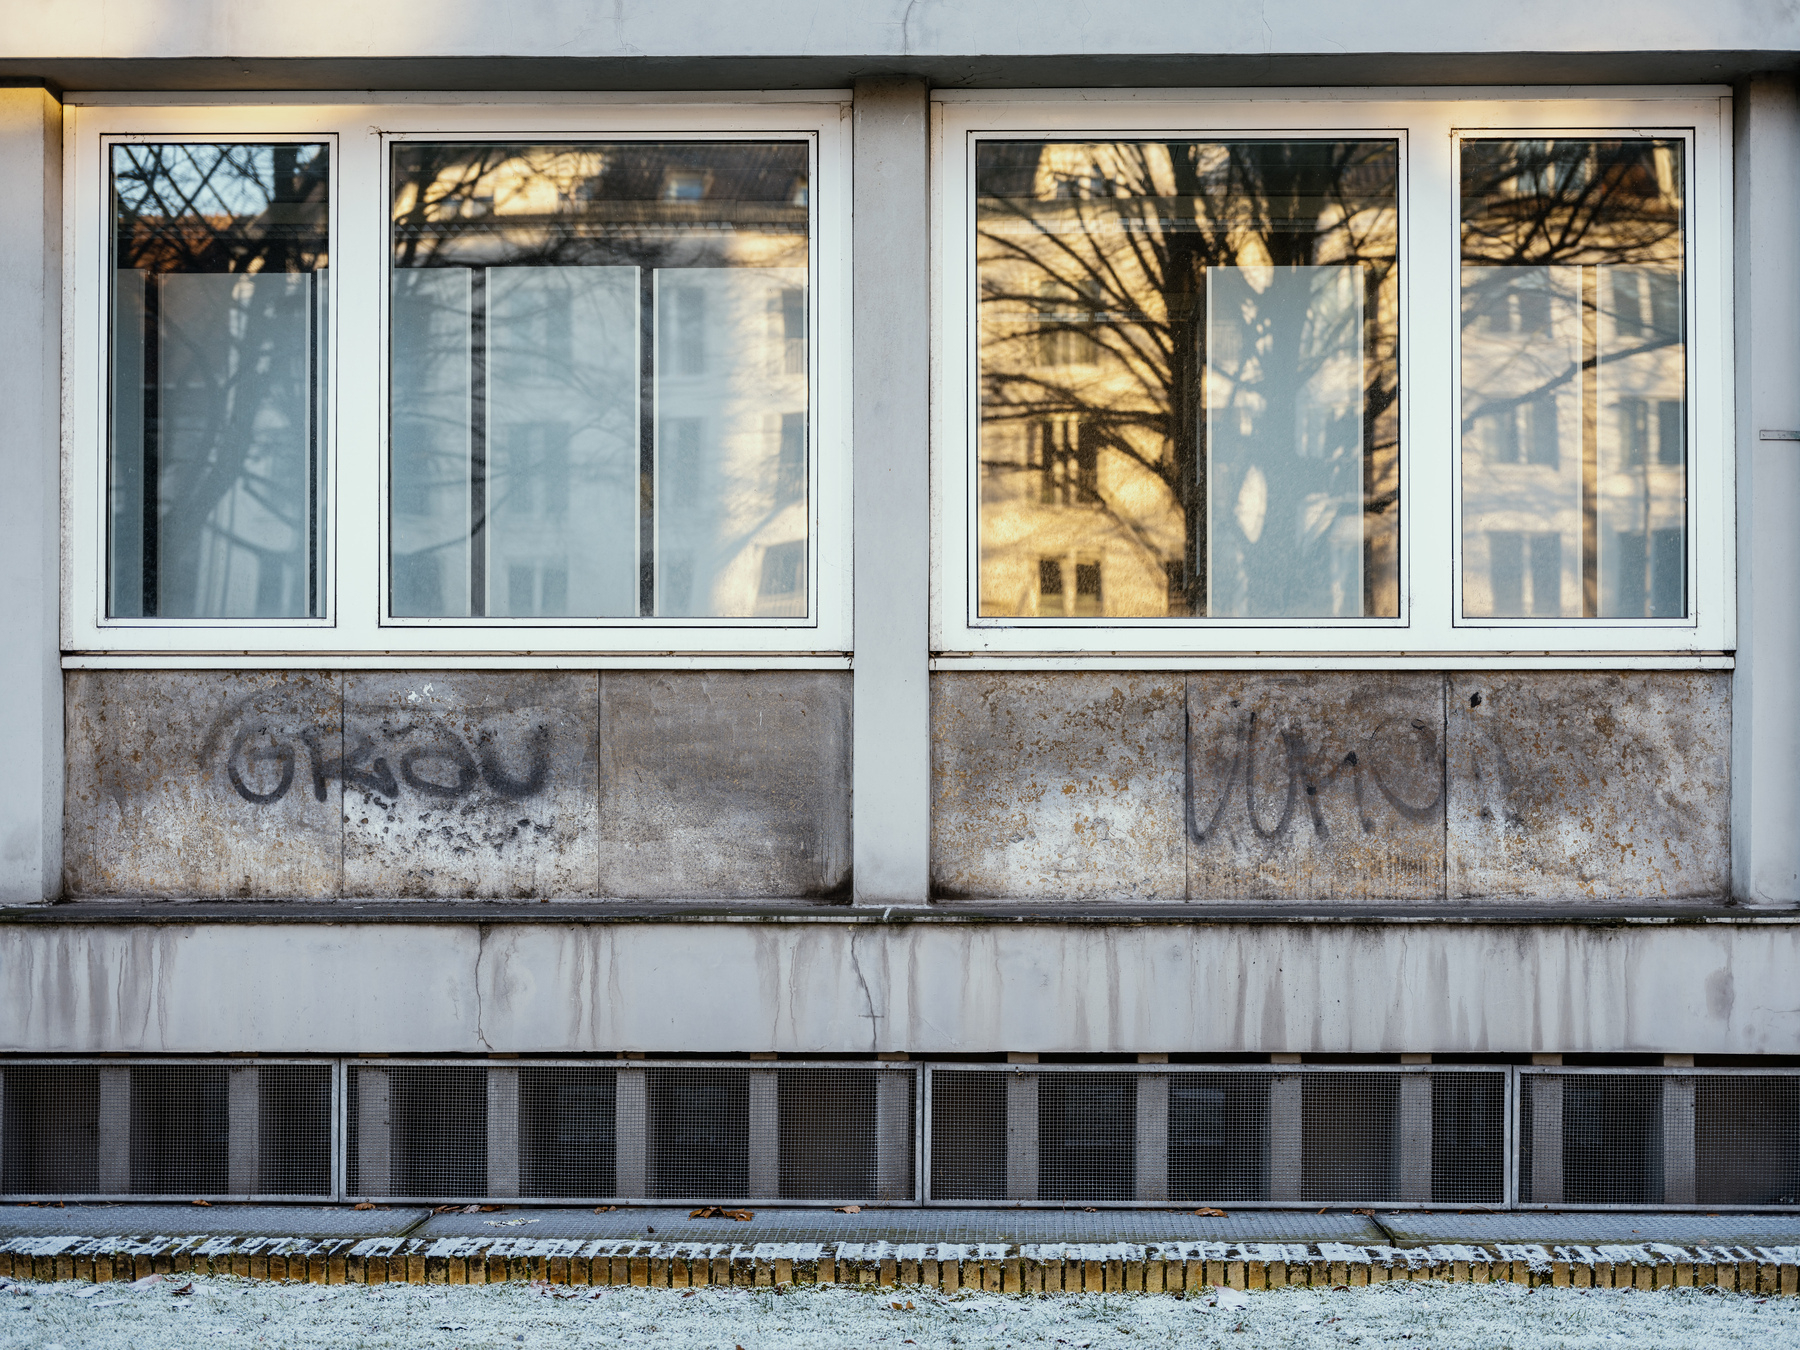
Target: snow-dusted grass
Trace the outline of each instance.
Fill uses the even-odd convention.
[[[1248,1296],[1188,1300],[1156,1295],[1059,1295],[1044,1297],[820,1287],[785,1291],[714,1288],[691,1292],[610,1287],[596,1291],[526,1286],[310,1286],[214,1277],[167,1277],[150,1285],[23,1284],[0,1296],[0,1346],[57,1350],[213,1350],[217,1347],[423,1347],[607,1346],[793,1350],[803,1347],[1221,1346],[1230,1348],[1380,1346],[1544,1350],[1550,1347],[1749,1348],[1800,1346],[1800,1301],[1702,1290],[1648,1292],[1410,1283],[1337,1290],[1286,1289]]]

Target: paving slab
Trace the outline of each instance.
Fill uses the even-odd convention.
[[[139,1204],[76,1204],[67,1205],[0,1205],[0,1239],[22,1236],[57,1236],[104,1237],[140,1234],[220,1235],[306,1237],[354,1237],[397,1236],[407,1232],[431,1214],[425,1207],[381,1208],[360,1211],[347,1206]]]
[[[1347,1212],[1243,1211],[1216,1218],[1170,1211],[1051,1209],[980,1210],[937,1208],[865,1208],[857,1215],[810,1208],[751,1208],[752,1220],[692,1219],[687,1208],[622,1208],[598,1215],[590,1210],[517,1208],[494,1214],[434,1214],[414,1237],[641,1239],[677,1242],[949,1242],[984,1243],[1216,1241],[1384,1242],[1383,1231],[1366,1217]]]
[[[1515,1211],[1502,1213],[1396,1212],[1381,1211],[1375,1216],[1400,1246],[1451,1241],[1466,1243],[1669,1243],[1715,1245],[1782,1246],[1800,1243],[1800,1214],[1662,1213],[1629,1212]]]

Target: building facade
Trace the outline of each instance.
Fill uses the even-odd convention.
[[[1796,1206],[1800,1190],[1800,20],[1750,4],[1463,10],[1396,1],[1244,11],[1150,1],[1099,19],[1078,5],[824,4],[313,7],[304,30],[273,5],[52,2],[14,13],[0,36],[0,271],[6,776],[0,784],[0,1194],[1002,1203]]]

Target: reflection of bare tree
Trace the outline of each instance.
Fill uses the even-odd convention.
[[[114,156],[115,260],[120,275],[143,274],[142,447],[116,447],[114,452],[143,455],[137,501],[118,505],[133,515],[126,531],[141,559],[141,612],[152,615],[197,599],[208,538],[256,557],[263,591],[293,562],[293,540],[235,529],[220,505],[235,492],[304,536],[308,531],[308,493],[295,494],[293,481],[273,475],[259,454],[257,425],[274,404],[304,426],[317,377],[312,354],[282,350],[292,338],[291,318],[269,303],[234,305],[228,332],[162,320],[163,277],[194,274],[262,275],[311,273],[327,266],[327,156],[322,147],[298,144],[174,144],[119,145]],[[186,419],[179,430],[183,451],[178,458],[158,458],[165,430],[163,397],[175,380],[181,382]],[[235,355],[220,361],[224,345]]]
[[[1230,143],[984,143],[979,151],[977,239],[981,262],[983,429],[1029,426],[1063,418],[1080,426],[1081,501],[1098,509],[1159,571],[1168,569],[1172,612],[1205,613],[1208,591],[1206,435],[1207,269],[1253,266],[1280,270],[1357,264],[1363,285],[1364,394],[1348,442],[1362,446],[1365,566],[1360,613],[1395,613],[1395,506],[1398,494],[1395,148],[1384,142],[1261,141]],[[1119,457],[1139,482],[1153,482],[1179,519],[1179,544],[1158,537],[1139,491],[1128,501],[1105,489],[1091,466],[1101,451]],[[1299,323],[1270,325],[1258,359],[1304,384],[1330,344],[1306,343]],[[983,450],[983,478],[1044,471],[1045,466]]]

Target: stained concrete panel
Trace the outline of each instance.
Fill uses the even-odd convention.
[[[763,919],[569,924],[488,922],[262,923],[0,922],[0,1051],[25,1053],[184,1052],[582,1053],[624,1050],[849,1054],[903,1050],[918,1055],[977,1053],[1315,1053],[1319,1054],[1608,1052],[1796,1055],[1800,1050],[1793,972],[1800,967],[1800,922],[1791,916],[1669,921],[1376,923],[1224,921],[1170,906],[1165,919],[1119,924],[998,923],[918,910],[904,916],[825,909],[810,923],[772,924]]]
[[[338,756],[342,721],[341,675],[321,672],[113,671],[68,673],[66,680],[65,889],[73,896],[326,896],[339,887],[341,782],[323,769]]]
[[[1453,674],[1448,688],[1448,892],[1451,898],[1514,897],[1556,900],[1723,897],[1729,889],[1730,675],[1710,672]]]
[[[605,672],[601,677],[600,893],[604,896],[651,898],[847,897],[850,869],[850,675],[839,672]]]
[[[1191,900],[1436,899],[1444,885],[1443,677],[1433,674],[1297,674],[1194,674],[1188,678],[1189,749],[1187,886]]]
[[[598,686],[594,673],[512,672],[349,673],[346,677],[342,761],[345,894],[355,896],[540,898],[594,895],[598,870]]]
[[[943,673],[933,676],[933,888],[939,898],[1181,901],[1186,886],[1182,816],[1183,676],[1121,673]]]

